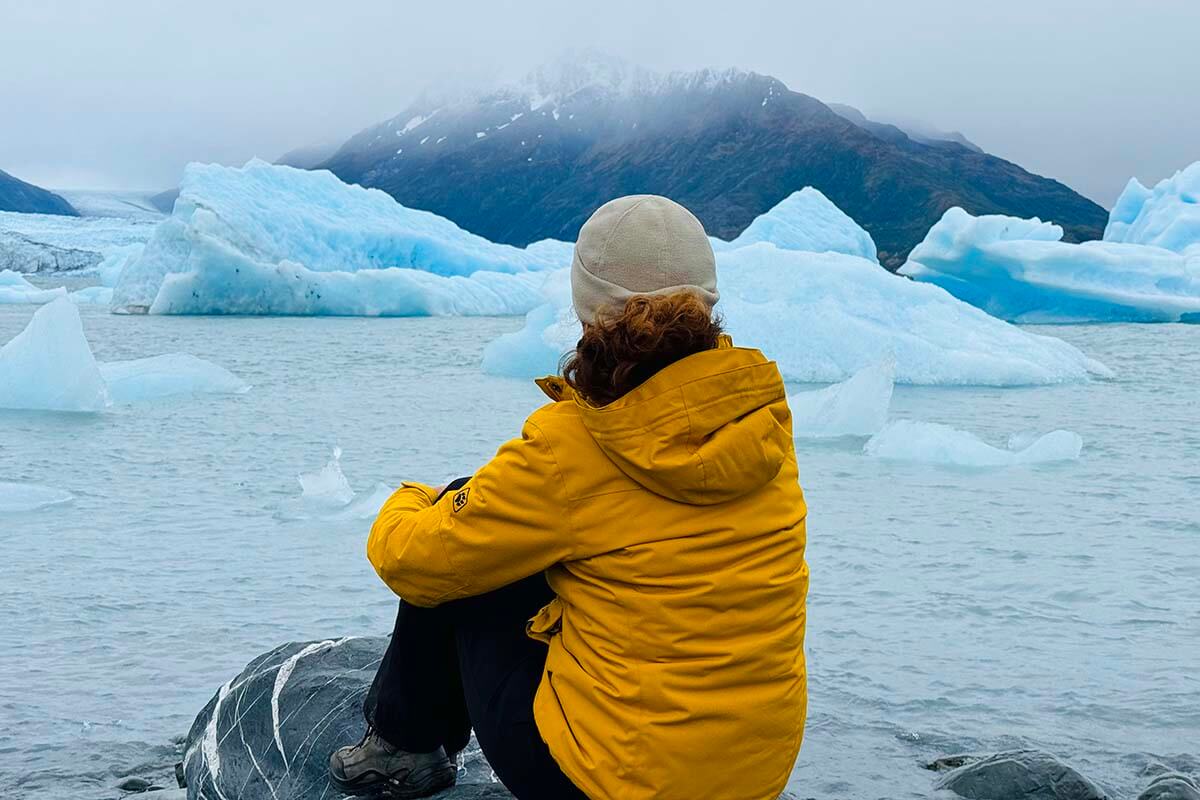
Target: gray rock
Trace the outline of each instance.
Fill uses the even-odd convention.
[[[961,767],[947,774],[938,781],[937,788],[949,790],[972,800],[1108,800],[1108,795],[1095,784],[1051,754],[1033,750],[1014,750],[995,754]]]
[[[153,790],[161,790],[163,787],[155,785],[151,781],[137,777],[130,777],[118,784],[117,788],[122,791],[130,793],[142,793],[149,792]]]
[[[183,774],[189,800],[231,798],[250,800],[335,798],[342,795],[330,785],[326,774],[329,754],[339,746],[359,740],[365,731],[361,705],[389,641],[383,636],[285,644],[253,660],[243,672],[225,684],[198,715],[187,736],[184,747]],[[438,796],[447,800],[513,797],[502,787],[489,781],[490,771],[476,747],[466,752],[467,768],[460,771],[460,785]]]
[[[1165,773],[1154,779],[1139,796],[1137,800],[1200,800],[1200,786],[1191,778],[1179,773]]]
[[[240,674],[223,685],[196,718],[185,740],[181,770],[188,800],[330,800],[342,795],[330,785],[326,773],[329,754],[341,745],[358,741],[366,729],[361,707],[389,640],[385,637],[361,637],[283,645],[251,661]],[[436,796],[442,800],[512,800],[512,795],[491,778],[491,769],[473,741],[464,754],[457,787]],[[779,800],[795,800],[787,793]]]

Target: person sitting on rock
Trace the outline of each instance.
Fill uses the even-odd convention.
[[[699,800],[774,800],[786,785],[803,736],[807,693],[803,646],[808,570],[804,557],[806,506],[800,484],[784,384],[776,365],[756,350],[734,347],[711,310],[718,299],[714,253],[702,226],[688,210],[664,197],[642,195],[605,203],[583,226],[574,251],[570,283],[583,334],[559,375],[537,381],[551,401],[530,415],[521,432],[473,475],[442,488],[407,482],[385,503],[369,534],[368,557],[381,579],[402,599],[392,638],[364,705],[368,726],[364,739],[331,755],[330,778],[344,792],[410,798],[427,796],[456,783],[455,755],[467,746],[472,729],[497,778],[520,800]]]

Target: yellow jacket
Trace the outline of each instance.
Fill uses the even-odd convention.
[[[557,598],[529,622],[529,634],[549,643],[545,672],[533,705],[539,730],[565,774],[594,800],[774,800],[784,787],[800,746],[806,714],[806,676],[803,646],[808,569],[804,559],[806,506],[800,486],[785,391],[779,372],[759,351],[725,346],[677,361],[610,406],[591,407],[555,377],[538,382],[554,401],[530,415],[520,438],[508,443],[468,482],[469,493],[437,501],[432,487],[407,483],[387,501],[371,531],[367,555],[382,579],[402,598],[421,607],[483,593],[544,570]]]

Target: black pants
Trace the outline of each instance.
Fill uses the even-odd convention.
[[[554,594],[540,573],[484,595],[453,601],[428,610],[401,601],[393,635],[365,703],[366,718],[386,741],[408,752],[430,752],[442,746],[449,755],[466,748],[472,727],[483,752],[496,775],[519,800],[586,800],[586,796],[562,773],[539,734],[533,715],[533,698],[541,680],[547,652],[546,645],[525,636],[525,624]],[[449,486],[448,491],[466,482],[462,478]]]

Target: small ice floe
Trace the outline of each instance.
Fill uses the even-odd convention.
[[[0,304],[43,304],[68,294],[64,288],[42,289],[32,284],[19,273],[11,270],[2,270],[0,274]]]
[[[132,403],[180,395],[213,394],[240,394],[249,391],[250,386],[225,368],[187,353],[172,353],[147,358],[100,363],[100,370],[114,403]]]
[[[827,438],[845,436],[868,436],[878,433],[886,424],[894,386],[895,361],[888,360],[861,370],[847,380],[819,390],[790,394],[787,400],[792,411],[794,436],[804,438]]]
[[[218,393],[243,393],[251,387],[220,366],[188,354],[169,354],[140,359],[102,363],[96,361],[86,338],[77,307],[64,295],[38,309],[25,329],[0,349],[0,408],[81,412],[100,412],[114,403],[132,403],[185,394]]]
[[[13,513],[28,512],[69,503],[74,499],[71,493],[51,487],[33,484],[0,481],[0,513]]]
[[[864,451],[867,455],[885,459],[964,467],[996,467],[1078,460],[1082,449],[1082,439],[1076,432],[1056,430],[1035,438],[1023,433],[1013,437],[1005,449],[987,444],[972,433],[942,424],[907,420],[898,420],[888,424],[865,444]]]
[[[282,518],[295,520],[316,518],[337,519],[370,519],[375,517],[393,489],[382,483],[377,483],[369,490],[359,493],[355,493],[341,468],[340,461],[342,454],[341,448],[335,446],[329,461],[319,470],[298,474],[297,479],[301,488],[301,494],[284,502],[280,507],[279,514]]]

